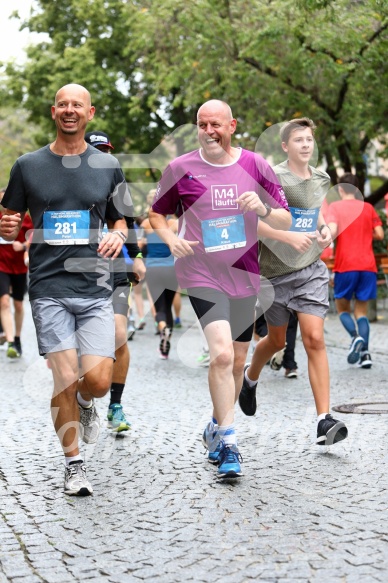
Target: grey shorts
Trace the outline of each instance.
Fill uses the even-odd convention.
[[[314,315],[324,319],[329,309],[328,290],[329,277],[327,267],[320,259],[309,266],[298,271],[271,279],[270,282],[273,286],[275,295],[273,303],[270,308],[265,311],[265,318],[268,324],[275,326],[281,326],[287,323],[289,319],[290,312]]]
[[[49,353],[70,349],[76,349],[80,355],[91,355],[115,358],[115,330],[114,317],[111,298],[40,298],[31,301],[31,308],[37,336],[39,352],[42,356]]]

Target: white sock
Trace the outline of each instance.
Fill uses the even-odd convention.
[[[79,462],[77,461],[83,462],[83,457],[79,454],[75,456],[65,457],[65,463],[67,468],[69,466],[71,462]]]
[[[77,394],[77,400],[80,405],[84,408],[89,408],[92,404],[93,401],[92,400],[88,401],[84,400],[78,391]]]
[[[237,445],[237,441],[234,424],[230,424],[232,425],[224,426],[219,426],[218,431],[219,438],[228,446],[235,445]]]
[[[322,420],[324,420],[326,416],[329,413],[324,413],[320,414],[317,418],[317,423],[318,423]]]
[[[255,381],[252,380],[248,377],[247,372],[248,368],[247,368],[244,374],[245,379],[249,387],[253,387],[257,384],[258,380],[258,379]]]

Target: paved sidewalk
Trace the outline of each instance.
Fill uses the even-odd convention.
[[[207,385],[207,369],[198,368],[195,362],[203,343],[186,298],[183,302],[183,329],[174,332],[170,360],[159,360],[153,324],[149,316],[145,330],[137,332],[130,346],[132,361],[123,404],[134,426],[129,435],[116,438],[104,427],[97,445],[84,447],[94,497],[74,499],[63,494],[63,460],[50,418],[51,374],[38,354],[28,303],[22,357],[18,362],[8,362],[4,350],[0,351],[1,388],[0,477],[0,583],[71,582],[75,581],[102,582],[249,582],[384,582],[388,579],[387,415],[337,415],[348,423],[349,439],[328,449],[314,446],[315,414],[302,345],[297,341],[298,380],[290,380],[266,367],[259,387],[259,409],[255,418],[246,418],[237,410],[237,423],[245,475],[238,484],[219,484],[215,479],[215,468],[208,464],[199,438],[211,411]],[[332,379],[332,404],[388,399],[388,311],[379,311],[380,320],[371,327],[372,370],[361,370],[346,364],[348,339],[336,316],[331,313],[325,323]],[[107,397],[97,403],[102,418],[106,417]]]

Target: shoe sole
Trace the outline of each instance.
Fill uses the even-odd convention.
[[[127,431],[131,429],[131,426],[126,425],[128,424],[124,424],[117,427],[113,427],[112,425],[109,425],[109,429],[110,428],[112,432],[119,433],[125,431]]]
[[[347,438],[348,430],[343,422],[339,422],[329,430],[324,441],[316,441],[316,445],[324,445],[329,446],[339,442]]]
[[[353,347],[352,351],[348,354],[347,358],[347,362],[350,364],[355,364],[359,361],[360,355],[361,350],[364,343],[365,342],[361,339],[357,341]]]
[[[217,478],[218,480],[231,479],[236,479],[242,477],[243,475],[242,471],[238,472],[232,471],[230,471],[223,474],[217,474]]]
[[[296,379],[298,375],[296,373],[292,373],[284,376],[286,377],[284,378],[292,379]]]
[[[361,368],[370,369],[372,366],[372,361],[368,360],[361,363],[357,363],[357,367]]]
[[[207,459],[210,464],[217,466],[219,465],[219,460],[217,459],[218,460],[213,460],[208,457]]]
[[[64,492],[66,495],[75,496],[79,496],[83,497],[84,496],[88,496],[93,494],[93,490],[91,491],[89,491],[89,489],[85,487],[84,487],[77,491],[66,490],[65,488]]]

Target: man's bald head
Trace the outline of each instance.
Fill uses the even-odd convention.
[[[229,105],[225,102],[221,100],[212,99],[207,101],[203,104],[202,104],[197,113],[197,120],[201,114],[210,112],[215,114],[218,113],[222,115],[229,121],[233,119],[232,111]]]
[[[74,95],[78,95],[82,100],[87,107],[91,107],[91,96],[89,92],[86,88],[81,85],[73,83],[74,84],[69,84],[65,85],[58,90],[55,96],[55,105],[62,98],[64,94],[67,95],[69,94]]]

